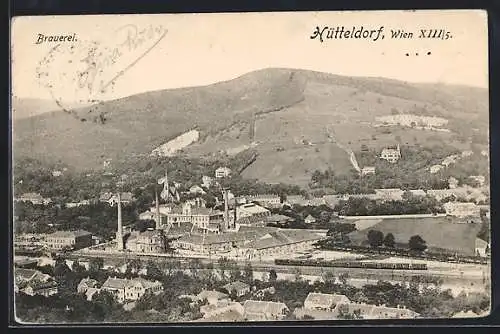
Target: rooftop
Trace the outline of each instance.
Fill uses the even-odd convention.
[[[309,293],[305,301],[306,302],[312,303],[318,305],[326,306],[330,307],[342,302],[349,302],[349,299],[344,295],[331,294],[317,293]]]
[[[245,309],[245,313],[250,313],[273,314],[281,314],[284,309],[288,310],[288,308],[285,304],[281,302],[263,301],[250,300],[246,300],[243,305],[244,309]]]

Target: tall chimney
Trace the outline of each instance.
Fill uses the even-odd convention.
[[[161,225],[161,217],[159,207],[159,203],[158,194],[156,190],[155,191],[155,195],[156,213],[156,220],[155,229],[158,230],[160,229]]]
[[[237,214],[237,204],[235,199],[234,210],[233,228],[236,228]]]
[[[121,204],[121,196],[120,192],[118,192],[117,197],[118,201],[117,205],[118,209],[118,228],[116,237],[117,247],[118,250],[124,250],[123,233],[122,221]]]
[[[228,205],[228,189],[226,188],[223,193],[224,197],[224,229],[228,229],[229,228],[229,224]]]

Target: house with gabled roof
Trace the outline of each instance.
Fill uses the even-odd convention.
[[[78,249],[88,247],[93,244],[92,238],[92,234],[89,232],[81,230],[77,230],[75,231],[57,231],[51,234],[47,235],[45,240],[45,244],[48,248],[55,249],[62,249],[67,248]]]
[[[339,304],[345,303],[349,303],[351,301],[344,295],[333,294],[315,293],[309,293],[304,303],[304,308],[310,310],[332,310]]]
[[[97,288],[99,285],[98,281],[94,279],[87,277],[88,278],[83,278],[79,283],[77,287],[77,292],[80,293],[84,293],[90,288]]]
[[[235,292],[237,297],[241,297],[249,293],[250,293],[250,286],[247,284],[243,282],[239,281],[235,281],[224,285],[223,289],[229,294],[231,294],[234,290]]]
[[[316,218],[315,218],[311,215],[309,214],[304,220],[305,223],[307,224],[311,224],[316,222]]]
[[[160,293],[163,289],[163,285],[158,281],[150,281],[143,278],[135,278],[130,280],[113,277],[109,277],[104,283],[101,288],[103,290],[108,291],[114,295],[119,303],[123,303],[127,301],[134,301],[140,298],[146,293],[152,293],[156,294]]]
[[[281,302],[263,301],[250,300],[246,300],[243,305],[244,311],[244,318],[248,321],[256,321],[277,320],[281,320],[287,316],[289,309],[285,304]]]

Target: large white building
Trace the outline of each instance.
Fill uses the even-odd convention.
[[[399,144],[395,147],[397,148],[386,148],[382,150],[380,158],[386,160],[391,163],[396,163],[401,157],[401,153]]]
[[[227,167],[220,167],[216,169],[215,174],[215,178],[221,178],[228,177],[231,173],[231,169],[230,169]]]

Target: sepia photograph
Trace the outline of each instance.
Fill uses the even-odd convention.
[[[487,317],[491,310],[489,93],[488,86],[488,20],[485,10],[347,11],[34,16],[14,17],[11,22],[12,241],[11,292],[16,323],[32,325],[75,324],[198,324],[320,321],[371,320],[458,319]]]

